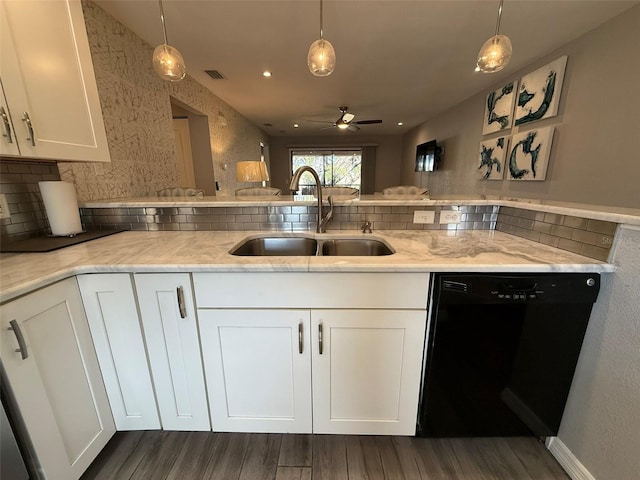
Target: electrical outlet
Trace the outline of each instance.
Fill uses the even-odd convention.
[[[434,223],[435,215],[435,211],[414,211],[413,223],[418,224],[430,224]]]
[[[10,218],[10,213],[8,204],[6,198],[5,194],[0,194],[0,219]]]
[[[460,211],[456,211],[442,210],[440,213],[440,224],[453,224],[461,222],[462,213]]]

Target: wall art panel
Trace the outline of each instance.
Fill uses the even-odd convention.
[[[563,56],[552,62],[521,78],[517,102],[515,118],[515,126],[523,125],[527,123],[545,118],[549,118],[557,115],[559,102],[563,83],[565,69],[567,60],[567,56]]]
[[[512,143],[508,160],[508,169],[507,178],[510,180],[528,180],[541,181],[545,180],[553,137],[554,127],[545,127],[543,128],[526,131],[513,136]]]
[[[505,159],[508,146],[508,137],[499,137],[488,140],[484,140],[480,143],[479,150],[479,163],[476,169],[478,179],[491,180],[502,180],[504,176]]]
[[[500,89],[493,91],[488,94],[486,99],[482,134],[485,135],[507,129],[512,126],[514,103],[516,92],[517,82],[510,82]]]

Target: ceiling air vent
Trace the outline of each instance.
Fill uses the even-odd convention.
[[[212,79],[216,80],[225,79],[225,77],[217,70],[205,70],[205,74],[206,72]]]

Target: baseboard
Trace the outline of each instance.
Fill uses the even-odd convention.
[[[572,480],[596,480],[595,478],[586,468],[574,455],[564,443],[556,437],[548,437],[546,443],[547,448],[550,452],[563,468]]]

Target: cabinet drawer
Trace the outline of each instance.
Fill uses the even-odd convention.
[[[285,308],[369,308],[426,309],[429,273],[310,273],[298,272],[276,273],[270,272],[264,273],[231,272],[229,273],[193,273],[196,301],[198,308],[240,308],[262,307]]]

